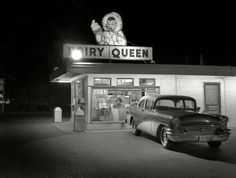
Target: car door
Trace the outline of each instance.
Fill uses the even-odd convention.
[[[150,104],[150,100],[146,100],[142,105],[142,107],[140,107],[140,123],[137,128],[140,130],[149,134],[151,134],[151,124],[152,120],[150,118],[150,108],[151,110]]]
[[[162,107],[174,107],[174,102],[172,100],[166,99],[158,99],[155,103],[154,107],[153,105],[153,111],[152,109],[153,113],[152,126],[152,131],[151,135],[156,136],[157,132],[157,128],[158,129],[160,124],[163,123],[161,124],[168,122],[167,120],[170,120],[165,118],[165,117],[169,117],[168,116],[159,112],[157,108]]]
[[[141,115],[144,108],[145,102],[145,100],[143,100],[139,102],[135,110],[133,111],[133,115],[136,123],[140,123],[141,121],[141,117],[142,119]]]
[[[148,116],[147,116],[151,122],[151,126],[149,127],[151,127],[150,132],[151,135],[156,136],[157,129],[159,125],[159,121],[158,120],[160,119],[158,119],[156,110],[154,108],[155,100],[151,100],[153,101],[149,101],[149,103],[147,103],[147,106],[150,106],[146,108],[149,109]]]

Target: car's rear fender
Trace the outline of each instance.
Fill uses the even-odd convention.
[[[138,130],[142,131],[151,135],[152,135],[152,121],[153,123],[152,119],[148,118],[149,119],[144,119],[137,121],[136,120],[134,117],[134,123],[137,129]]]

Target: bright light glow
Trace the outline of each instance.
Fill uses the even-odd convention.
[[[61,83],[71,83],[71,81],[69,80],[59,80],[56,82]]]
[[[74,49],[73,51],[72,49],[71,56],[74,60],[80,60],[82,57],[82,51],[78,49]]]

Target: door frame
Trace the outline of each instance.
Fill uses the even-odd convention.
[[[221,88],[221,83],[219,82],[204,82],[204,108],[206,112],[206,85],[213,85],[217,86],[218,90],[218,94],[219,108],[219,114],[221,114],[221,90],[220,86]]]

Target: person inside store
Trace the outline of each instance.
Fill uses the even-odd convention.
[[[113,109],[117,110],[117,120],[121,121],[125,120],[126,114],[126,109],[124,103],[123,105],[123,101],[120,96],[118,96],[115,101],[115,104],[113,105]]]
[[[106,101],[103,106],[104,112],[104,118],[106,121],[110,120],[111,108],[111,102],[109,98],[107,98]]]

